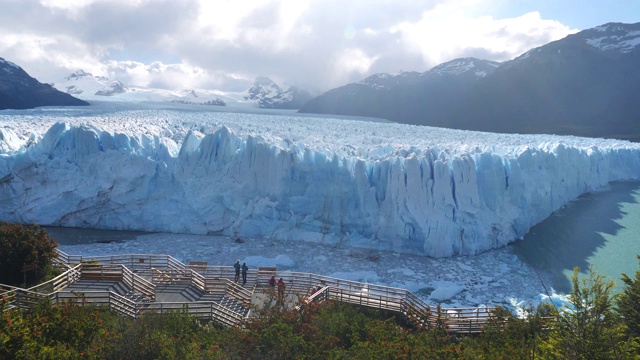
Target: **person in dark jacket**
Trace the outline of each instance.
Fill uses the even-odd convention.
[[[248,265],[247,267],[246,263],[243,263],[241,270],[242,274],[242,277],[243,283],[241,284],[245,285],[247,281],[247,277]]]
[[[237,282],[239,281],[241,265],[240,264],[240,260],[236,260],[238,261],[234,264],[235,272],[235,276],[234,281]]]

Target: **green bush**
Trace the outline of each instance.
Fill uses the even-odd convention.
[[[624,326],[619,315],[615,312],[613,300],[611,293],[614,286],[614,281],[608,281],[601,275],[596,274],[592,267],[589,271],[585,278],[579,279],[579,268],[575,267],[572,279],[573,286],[569,296],[572,307],[571,309],[562,309],[556,315],[557,319],[549,337],[542,348],[546,357],[556,359],[615,359],[622,358],[625,346]]]
[[[640,267],[639,265],[639,270],[635,272],[635,276],[632,280],[627,274],[622,274],[622,280],[625,284],[625,288],[618,298],[617,303],[618,310],[622,316],[629,330],[629,334],[634,337],[640,337]],[[640,265],[640,256],[638,256],[639,264]]]
[[[39,283],[51,270],[51,260],[57,256],[55,250],[58,245],[55,241],[47,235],[45,230],[35,225],[27,226],[12,223],[2,222],[0,225],[0,284],[5,284],[15,286],[26,286]],[[27,284],[23,283],[26,276]]]

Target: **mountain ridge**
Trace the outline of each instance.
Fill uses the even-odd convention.
[[[402,123],[472,130],[512,133],[536,133],[618,138],[640,142],[640,75],[636,69],[640,64],[640,24],[608,23],[592,29],[585,30],[531,50],[514,59],[500,63],[472,58],[455,59],[423,72],[401,78],[397,75],[373,75],[385,82],[364,80],[330,90],[308,102],[299,112],[379,117]]]
[[[41,83],[36,79],[30,76],[19,66],[0,57],[0,110],[7,109],[27,109],[42,106],[71,106],[90,105],[87,102],[76,98],[69,94],[59,91],[50,85]]]
[[[246,92],[229,93],[213,90],[176,89],[171,90],[130,86],[116,79],[112,79],[102,76],[95,76],[83,70],[78,70],[53,85],[59,90],[89,100],[151,101],[155,101],[202,105],[210,105],[239,107],[250,106],[267,109],[299,109],[304,103],[314,97],[312,93],[303,89],[291,85],[287,90],[283,90],[277,84],[267,77],[259,76],[251,87]]]

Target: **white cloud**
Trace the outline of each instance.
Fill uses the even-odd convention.
[[[403,46],[422,55],[425,64],[433,66],[458,57],[471,56],[478,53],[493,54],[491,60],[502,61],[512,59],[532,48],[561,38],[576,31],[570,29],[557,21],[549,20],[543,20],[538,12],[531,12],[515,18],[507,19],[495,19],[489,16],[469,17],[458,11],[457,5],[451,6],[441,6],[432,11],[423,13],[422,20],[412,23],[404,22],[390,30],[401,35]]]
[[[150,64],[145,64],[141,62],[131,61],[107,61],[106,66],[107,76],[112,79],[117,79],[128,85],[147,87],[174,89],[219,89],[234,83],[238,83],[242,84],[242,88],[232,90],[246,90],[254,79],[247,79],[237,75],[210,71],[199,67],[183,63],[177,64],[165,64],[161,62],[154,62]]]
[[[333,82],[340,83],[351,74],[356,73],[362,76],[368,73],[371,67],[379,57],[379,55],[370,56],[360,49],[354,48],[348,48],[339,53],[333,63],[333,68],[331,72],[332,80]]]
[[[121,81],[134,85],[174,86],[182,82],[182,87],[213,86],[221,90],[247,88],[256,76],[265,75],[291,84],[326,89],[361,79],[373,73],[406,70],[424,71],[442,62],[458,57],[473,56],[494,60],[508,60],[531,48],[565,36],[574,31],[556,21],[543,19],[537,11],[506,19],[497,19],[483,12],[495,5],[507,3],[490,0],[398,0],[394,1],[336,0],[93,0],[43,0],[39,2],[0,0],[0,56],[15,62],[41,81],[52,82],[80,68],[98,74],[124,77]]]
[[[106,75],[106,65],[99,60],[101,51],[98,47],[88,48],[85,44],[78,42],[74,38],[64,35],[51,36],[13,33],[0,37],[0,50],[7,58],[23,67],[29,74],[46,82],[52,82],[78,69],[83,69],[98,75]]]

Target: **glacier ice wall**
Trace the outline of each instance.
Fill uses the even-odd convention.
[[[459,254],[473,254],[505,245],[524,235],[531,227],[580,194],[600,188],[613,180],[640,179],[640,147],[626,142],[611,142],[585,147],[564,144],[557,141],[499,151],[464,146],[456,151],[438,147],[376,148],[366,154],[326,151],[289,140],[275,142],[262,136],[240,135],[223,126],[208,135],[190,131],[179,144],[167,137],[111,132],[93,126],[56,123],[43,136],[24,143],[9,129],[0,129],[0,220],[47,225],[271,238],[284,240],[335,243],[444,257]]]

